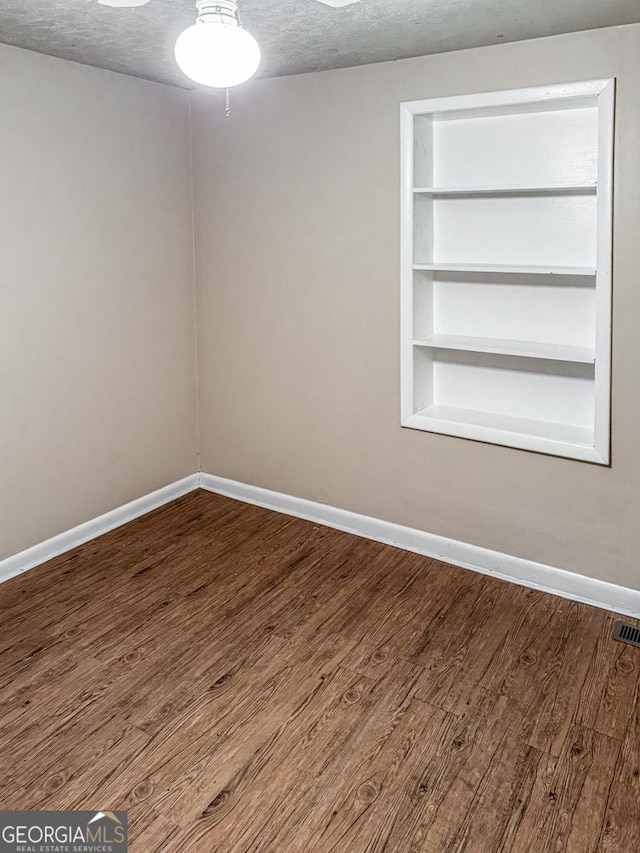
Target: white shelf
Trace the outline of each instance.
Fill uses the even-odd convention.
[[[554,344],[465,336],[441,335],[436,334],[412,341],[414,345],[436,349],[447,349],[480,353],[488,353],[511,356],[562,361],[574,363],[584,363],[591,364],[595,363],[595,350],[591,348]]]
[[[404,426],[498,444],[529,449],[591,461],[601,462],[602,458],[594,446],[594,430],[573,425],[532,419],[438,404],[433,404],[404,419]]]
[[[491,187],[474,186],[450,187],[422,187],[414,188],[413,193],[432,196],[458,196],[487,195],[534,195],[557,194],[563,195],[570,194],[595,194],[597,190],[597,183],[588,183],[586,184],[559,184],[543,186],[513,186]]]
[[[610,451],[611,245],[614,80],[595,81],[418,101],[402,104],[401,313],[401,422],[404,427],[607,465]]]
[[[596,276],[596,267],[582,266],[515,265],[485,264],[472,264],[462,263],[458,264],[427,263],[423,264],[414,264],[412,269],[439,272],[471,272],[528,275],[584,276]]]

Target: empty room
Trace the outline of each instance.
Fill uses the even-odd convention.
[[[1,0],[0,13],[0,853],[638,853],[640,846],[640,335],[640,4],[633,0],[96,0]]]

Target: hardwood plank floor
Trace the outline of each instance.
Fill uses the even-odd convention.
[[[615,615],[516,586],[317,525],[198,491],[0,586],[0,801],[3,809],[127,809],[132,853],[498,853],[637,853],[640,846],[640,650],[611,640]]]

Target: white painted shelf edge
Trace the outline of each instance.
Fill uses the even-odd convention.
[[[414,340],[412,345],[436,349],[445,349],[531,358],[555,360],[573,363],[595,364],[595,349],[593,348],[547,343],[476,337],[435,334]]]
[[[462,263],[420,263],[412,265],[414,270],[419,270],[439,272],[465,272],[498,273],[521,275],[591,276],[596,276],[596,267],[570,266],[523,265],[478,264]]]
[[[403,419],[403,426],[458,437],[469,438],[495,444],[599,463],[604,461],[602,455],[594,445],[594,435],[592,430],[567,424],[549,422],[438,404],[433,404]]]
[[[588,183],[586,184],[564,184],[532,186],[507,186],[497,187],[486,186],[438,187],[434,186],[414,188],[413,193],[418,194],[437,196],[495,195],[523,195],[556,194],[562,195],[569,194],[592,194],[597,192],[597,183]]]

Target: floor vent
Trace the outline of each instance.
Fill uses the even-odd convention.
[[[617,622],[615,625],[613,639],[639,647],[640,647],[640,628],[621,622]]]

